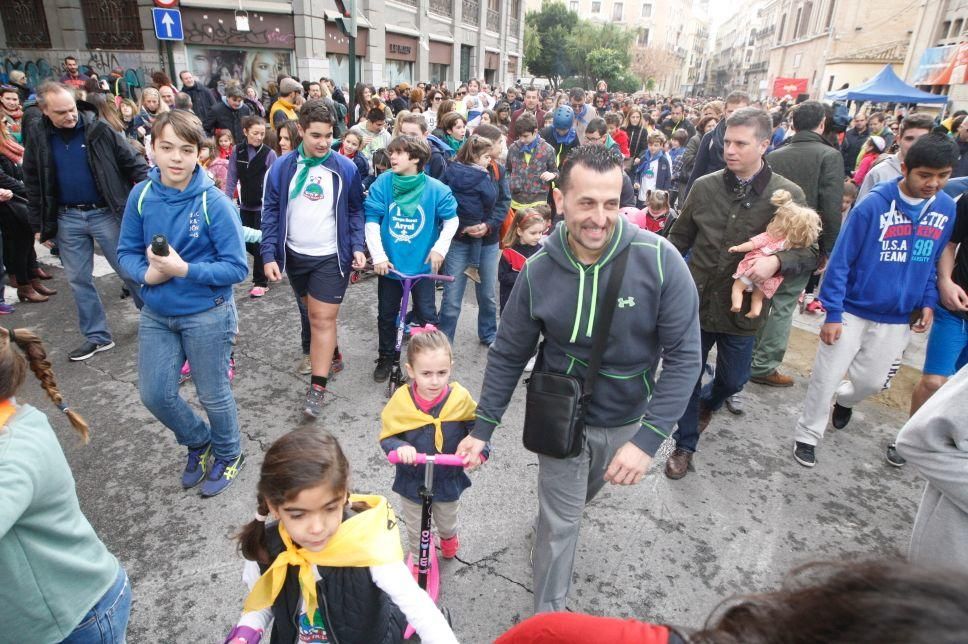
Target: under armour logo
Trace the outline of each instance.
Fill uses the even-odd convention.
[[[635,302],[634,297],[630,297],[624,298],[618,298],[618,307],[621,308],[630,307],[630,308],[635,306]]]

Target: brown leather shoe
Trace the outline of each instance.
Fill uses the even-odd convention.
[[[29,285],[22,285],[17,288],[18,299],[22,302],[39,303],[48,301],[48,296],[42,295],[35,290],[34,290],[32,286],[28,284]]]
[[[691,468],[691,461],[694,454],[676,447],[668,458],[665,467],[665,475],[672,480],[678,480],[684,477]]]
[[[699,403],[698,426],[698,431],[701,435],[706,429],[710,423],[713,413],[713,411],[705,406],[702,402]]]
[[[38,293],[45,296],[48,296],[57,294],[57,290],[44,286],[38,278],[33,278],[30,283],[31,287]]]
[[[765,376],[754,376],[750,378],[751,382],[772,387],[789,387],[793,386],[795,382],[794,378],[781,373],[776,370]]]
[[[45,271],[44,269],[39,266],[33,269],[34,277],[38,279],[45,280],[49,280],[53,278],[53,276]]]

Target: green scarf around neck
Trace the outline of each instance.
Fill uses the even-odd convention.
[[[294,186],[289,195],[289,199],[292,200],[298,197],[306,183],[311,168],[317,167],[325,162],[332,155],[332,148],[322,157],[306,157],[303,145],[301,142],[298,148],[298,169]]]
[[[411,176],[402,176],[395,173],[392,176],[392,186],[393,198],[402,215],[406,217],[412,216],[416,211],[420,199],[426,185],[427,175],[420,171],[418,174]]]
[[[450,146],[454,153],[458,152],[464,141],[463,139],[457,139],[449,134],[445,134],[445,139],[446,143]]]

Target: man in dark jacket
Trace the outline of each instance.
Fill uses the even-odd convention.
[[[191,96],[192,110],[204,124],[208,117],[210,110],[215,106],[215,99],[211,91],[197,83],[193,75],[190,71],[184,70],[179,73],[179,77],[182,83],[182,87],[181,91]],[[240,143],[240,139],[236,139],[236,144]]]
[[[27,191],[30,223],[39,241],[56,240],[77,308],[80,328],[85,338],[84,344],[69,353],[71,361],[85,360],[97,353],[114,347],[103,308],[95,286],[92,271],[95,240],[111,266],[125,281],[137,306],[141,308],[140,287],[126,276],[118,265],[116,252],[120,233],[120,223],[131,187],[148,176],[146,163],[128,144],[123,136],[98,119],[94,107],[86,103],[77,103],[71,90],[63,84],[48,81],[37,89],[37,107],[44,117],[29,120],[31,146],[27,146],[23,164]]]
[[[668,239],[683,254],[690,253],[689,268],[700,294],[701,359],[704,365],[713,346],[718,348],[714,381],[703,388],[698,378],[688,406],[679,421],[675,435],[676,447],[667,462],[665,472],[668,478],[679,479],[687,474],[701,434],[728,397],[740,391],[748,380],[756,332],[765,320],[768,310],[754,318],[748,318],[749,300],[745,300],[741,312],[731,312],[731,291],[736,270],[745,254],[728,252],[729,248],[743,243],[764,231],[776,212],[769,199],[777,189],[788,190],[797,202],[804,203],[803,191],[793,183],[772,171],[762,158],[769,145],[772,132],[772,120],[763,110],[744,108],[733,113],[727,122],[724,138],[725,168],[698,179],[687,197],[681,214],[669,232]],[[756,283],[777,274],[794,275],[816,267],[816,248],[783,251],[757,260],[745,274]]]
[[[853,119],[854,127],[846,131],[841,147],[843,158],[845,172],[848,176],[852,175],[858,160],[858,156],[866,141],[870,135],[866,113],[858,112]]]
[[[807,205],[817,211],[821,218],[823,227],[819,246],[822,259],[830,253],[839,232],[841,223],[841,203],[844,191],[842,155],[821,136],[825,126],[825,106],[817,101],[806,101],[795,108],[791,123],[796,133],[787,143],[767,156],[767,161],[774,172],[796,183],[804,192]],[[792,386],[795,379],[778,371],[786,351],[793,314],[799,297],[810,277],[812,269],[795,275],[787,275],[773,297],[769,317],[758,333],[753,355],[750,380],[755,383],[776,387]]]
[[[684,129],[688,132],[689,138],[693,137],[697,131],[694,126],[685,116],[683,104],[676,100],[672,105],[670,114],[661,125],[661,131],[665,134],[667,139],[671,140],[673,133],[679,129]]]
[[[955,140],[958,146],[959,152],[959,160],[952,172],[952,178],[968,176],[968,117],[963,116],[956,119],[953,124]]]
[[[554,198],[564,218],[539,251],[525,265],[502,314],[496,342],[489,351],[474,431],[458,445],[457,453],[474,462],[501,421],[525,367],[543,335],[541,359],[545,370],[584,378],[598,324],[605,306],[615,306],[599,373],[614,376],[597,378],[587,409],[585,437],[582,452],[570,459],[538,455],[538,514],[533,555],[534,603],[536,612],[565,610],[582,517],[586,506],[606,484],[635,485],[641,481],[661,444],[669,436],[699,374],[698,296],[683,260],[664,239],[627,223],[618,212],[623,173],[621,161],[598,145],[578,148],[564,164]],[[620,254],[629,253],[617,301],[607,302],[604,295]],[[658,379],[654,375],[661,355],[663,367]]]
[[[726,123],[732,113],[750,104],[750,98],[744,91],[734,91],[726,97],[724,115],[714,130],[705,134],[701,139],[691,174],[684,193],[680,199],[685,199],[697,179],[722,169],[726,166],[723,156]]]
[[[215,104],[209,111],[206,118],[203,122],[204,129],[209,136],[214,136],[216,130],[226,129],[231,131],[236,143],[243,140],[244,135],[241,123],[241,119],[254,113],[252,109],[244,103],[244,95],[240,86],[236,82],[226,85],[225,95],[220,102]]]

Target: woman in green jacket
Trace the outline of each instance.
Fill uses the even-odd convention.
[[[13,642],[86,644],[93,643],[123,643],[131,605],[131,590],[124,568],[102,543],[80,509],[72,473],[57,438],[46,416],[31,405],[19,404],[13,398],[24,381],[28,366],[32,370],[51,400],[64,412],[75,429],[86,442],[89,430],[84,420],[64,403],[56,385],[41,339],[27,329],[0,329],[0,580],[0,624],[4,625],[0,640]]]

